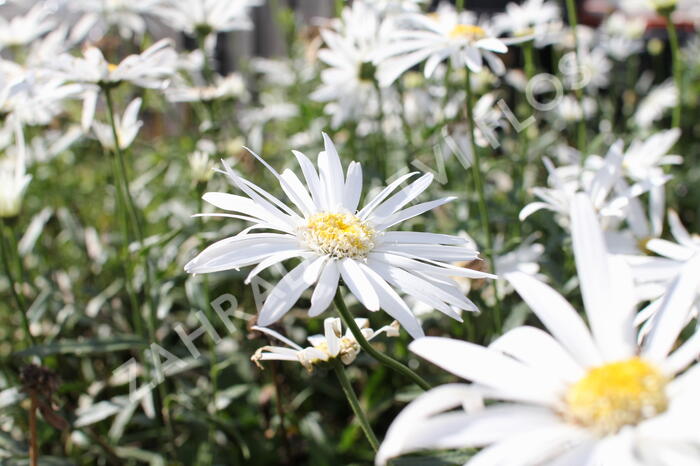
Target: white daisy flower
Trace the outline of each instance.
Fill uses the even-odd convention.
[[[93,119],[100,86],[115,86],[123,82],[128,82],[137,86],[156,89],[167,87],[168,83],[176,68],[177,54],[172,45],[172,40],[164,39],[157,42],[141,53],[128,56],[118,64],[109,63],[99,49],[93,46],[89,46],[84,49],[82,58],[64,53],[47,66],[54,71],[57,77],[70,82],[80,83],[85,86],[82,124],[85,129],[90,127]]]
[[[461,310],[477,311],[475,305],[461,293],[453,277],[494,278],[490,274],[452,266],[451,262],[479,259],[478,252],[467,240],[455,236],[422,232],[388,231],[391,227],[451,201],[452,196],[405,207],[428,188],[434,177],[429,173],[394,194],[397,187],[417,173],[409,173],[398,178],[358,210],[362,189],[362,171],[359,163],[351,162],[345,175],[333,142],[324,134],[325,150],[318,155],[318,173],[304,153],[293,151],[302,169],[306,185],[289,168],[280,174],[254,154],[278,180],[283,190],[296,209],[292,209],[261,188],[240,177],[224,162],[225,173],[233,184],[249,197],[220,193],[208,193],[202,198],[217,207],[234,213],[213,215],[247,220],[254,223],[239,234],[212,244],[184,267],[188,273],[209,273],[257,264],[247,277],[246,283],[266,268],[290,258],[301,258],[301,263],[284,276],[269,293],[259,313],[259,326],[269,326],[286,314],[306,289],[315,285],[311,298],[310,317],[318,316],[331,304],[341,279],[361,304],[371,311],[383,309],[415,338],[423,335],[420,323],[394,289],[415,297],[459,321]],[[274,230],[269,233],[249,233],[255,229]]]
[[[653,123],[663,117],[666,112],[677,105],[678,97],[678,91],[675,84],[671,79],[657,86],[646,95],[640,102],[634,115],[634,121],[641,129],[647,129],[651,127]]]
[[[13,16],[9,21],[4,17],[0,15],[0,49],[13,46],[26,45],[45,34],[55,26],[55,22],[52,16],[52,9],[39,2],[25,14]]]
[[[652,331],[642,344],[637,344],[634,325],[635,302],[629,272],[620,262],[609,259],[593,207],[585,194],[578,194],[572,206],[572,236],[578,274],[589,327],[571,305],[551,287],[519,271],[505,276],[550,332],[527,326],[511,330],[488,347],[446,338],[428,337],[411,342],[410,350],[454,374],[473,382],[473,386],[450,385],[429,391],[408,406],[392,424],[375,460],[379,465],[405,452],[429,448],[483,448],[469,460],[469,465],[539,465],[578,466],[601,464],[650,466],[692,464],[700,462],[700,439],[697,435],[697,421],[700,411],[696,393],[700,388],[700,365],[693,364],[700,351],[700,332],[673,351],[696,291],[700,274],[700,255],[694,257],[668,289]],[[497,402],[481,408],[470,389]],[[463,400],[469,403],[463,410],[450,411],[463,405]]]
[[[477,73],[482,70],[484,58],[496,74],[502,74],[505,70],[503,63],[494,53],[504,53],[508,50],[506,44],[490,32],[490,26],[485,22],[477,23],[473,14],[469,12],[458,13],[450,4],[442,3],[435,13],[427,14],[410,14],[403,18],[399,26],[391,33],[389,42],[374,53],[374,63],[380,65],[378,77],[381,86],[390,86],[402,73],[425,60],[424,73],[426,77],[430,77],[441,62],[449,58],[454,68],[468,67],[472,71]]]
[[[700,235],[696,234],[691,234],[683,225],[677,213],[673,210],[669,210],[668,215],[668,219],[670,230],[675,242],[658,238],[654,238],[646,242],[646,247],[651,251],[659,255],[676,261],[685,262],[689,260],[700,252]]]
[[[200,31],[206,34],[236,30],[248,30],[253,28],[253,24],[249,17],[249,10],[254,7],[262,5],[264,0],[163,0],[160,5],[153,8],[152,12],[162,18],[163,22],[173,29],[190,34],[194,34]]]
[[[514,37],[516,41],[534,40],[535,47],[544,47],[557,41],[563,33],[563,24],[561,20],[561,13],[558,4],[552,1],[538,0],[527,0],[520,4],[512,2],[508,3],[504,12],[495,15],[493,20],[494,28],[499,34],[506,34]]]
[[[332,116],[332,126],[337,127],[347,120],[357,121],[364,117],[375,118],[379,111],[380,99],[375,83],[377,70],[372,61],[372,55],[380,45],[380,32],[381,20],[377,11],[366,3],[361,1],[355,1],[351,7],[343,9],[340,20],[331,28],[321,29],[321,35],[327,47],[318,51],[318,58],[330,67],[321,71],[321,85],[310,95],[311,99],[320,102],[327,102],[324,111]]]
[[[212,84],[208,85],[194,86],[190,86],[184,83],[173,84],[166,92],[166,98],[172,102],[205,102],[235,97],[240,98],[247,97],[247,92],[245,82],[242,76],[238,73],[233,72],[225,76],[215,75]]]
[[[119,143],[119,148],[123,150],[131,146],[139,131],[143,123],[138,119],[138,115],[142,102],[142,98],[136,98],[126,108],[121,118],[115,117],[115,125],[117,136]],[[115,147],[114,137],[111,125],[102,123],[98,121],[94,121],[92,127],[96,137],[104,148],[113,150]]]
[[[82,37],[89,36],[90,41],[105,35],[113,26],[120,37],[128,39],[135,37],[142,37],[146,31],[146,24],[145,15],[159,4],[160,0],[72,0],[66,5],[72,10],[82,15],[73,28],[72,37]],[[91,30],[97,34],[90,34]]]
[[[14,128],[14,133],[15,143],[13,147],[5,148],[6,153],[11,152],[13,156],[0,159],[0,218],[9,218],[16,217],[20,211],[25,192],[33,176],[26,173],[26,147],[22,129],[17,120],[10,122]]]
[[[325,318],[324,323],[324,334],[308,336],[308,341],[311,346],[303,348],[274,330],[265,327],[253,326],[252,329],[266,334],[284,343],[290,347],[268,346],[260,347],[250,359],[262,368],[258,361],[272,360],[293,361],[301,363],[310,373],[316,365],[330,361],[336,358],[340,358],[344,365],[349,365],[355,360],[361,349],[352,332],[348,329],[342,335],[341,318]],[[396,321],[375,331],[370,328],[368,319],[359,319],[354,319],[366,340],[369,341],[383,333],[391,337],[399,336],[399,325]]]

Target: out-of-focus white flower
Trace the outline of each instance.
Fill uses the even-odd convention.
[[[595,113],[597,106],[595,100],[587,96],[583,98],[583,110],[576,97],[569,95],[565,95],[555,109],[555,114],[566,123],[574,122],[583,119],[588,119]],[[560,120],[556,119],[555,123]]]
[[[243,98],[247,96],[245,81],[240,74],[234,72],[226,76],[215,75],[211,85],[195,86],[188,86],[184,84],[171,85],[166,92],[166,97],[173,102],[185,102],[210,101],[231,98]]]
[[[9,21],[4,17],[0,15],[0,49],[7,47],[28,44],[52,29],[55,25],[55,20],[51,17],[52,11],[40,2],[25,14],[12,17]]]
[[[608,59],[604,50],[600,48],[586,49],[581,46],[577,54],[572,51],[563,56],[559,65],[560,69],[564,75],[566,85],[572,87],[579,88],[583,87],[593,91],[607,87],[609,83],[609,77],[612,66],[612,62]]]
[[[538,464],[576,466],[587,464],[611,464],[649,466],[664,464],[695,464],[699,459],[700,442],[694,432],[700,408],[697,398],[700,368],[694,361],[700,352],[700,332],[676,348],[700,280],[700,254],[690,261],[668,289],[648,336],[638,343],[633,322],[637,304],[628,268],[608,256],[594,210],[587,195],[578,193],[571,207],[573,249],[588,326],[574,308],[554,289],[525,273],[513,272],[505,275],[549,332],[526,326],[513,329],[486,347],[467,342],[435,337],[420,338],[409,345],[411,351],[457,376],[472,381],[473,385],[451,384],[431,390],[412,402],[392,423],[375,459],[378,466],[403,453],[424,449],[481,448],[469,463],[490,466],[509,464]],[[495,401],[484,406],[481,397]]]
[[[9,218],[16,217],[20,212],[24,194],[33,176],[26,174],[26,148],[23,133],[19,124],[16,120],[9,123],[14,126],[15,142],[15,149],[13,157],[5,157],[0,160],[0,218]]]
[[[82,125],[86,129],[91,126],[93,119],[99,91],[101,86],[115,86],[123,82],[127,82],[144,88],[163,88],[167,86],[170,78],[175,71],[177,60],[177,54],[172,45],[172,40],[164,39],[157,42],[141,53],[128,56],[118,64],[109,63],[99,49],[93,46],[89,46],[84,49],[82,58],[66,54],[57,57],[48,67],[54,71],[58,78],[71,82],[84,84],[84,97]]]
[[[328,28],[321,30],[321,35],[327,47],[318,52],[318,58],[330,67],[321,71],[321,85],[310,95],[311,99],[321,102],[327,102],[325,112],[332,115],[332,126],[337,127],[344,122],[350,120],[356,121],[365,116],[373,118],[379,113],[380,98],[375,83],[377,78],[375,66],[372,62],[372,54],[381,43],[380,32],[380,18],[376,10],[363,1],[355,1],[352,6],[343,9],[339,22],[335,23],[333,29]]]
[[[512,37],[516,41],[534,40],[535,47],[544,47],[557,41],[563,33],[563,25],[559,5],[553,1],[537,0],[527,0],[520,4],[511,2],[506,5],[505,12],[495,15],[493,20],[494,28],[498,35],[506,34]]]
[[[188,159],[190,168],[190,173],[192,180],[196,183],[205,183],[212,177],[214,170],[214,164],[208,151],[200,150],[196,150],[188,155]]]
[[[142,98],[136,98],[127,106],[121,119],[114,115],[115,121],[115,126],[120,149],[123,150],[131,146],[139,131],[143,123],[138,119],[138,115],[142,102]],[[92,127],[95,134],[103,147],[108,149],[115,150],[115,145],[114,137],[111,125],[102,123],[98,121],[93,121]]]
[[[393,226],[453,200],[448,197],[404,207],[428,188],[434,176],[424,175],[392,196],[392,192],[416,173],[401,176],[357,211],[362,189],[361,164],[352,161],[345,175],[335,146],[324,133],[325,150],[318,157],[319,173],[304,154],[294,151],[306,181],[306,187],[290,169],[280,174],[256,155],[277,180],[298,211],[292,209],[261,188],[239,177],[224,163],[225,172],[234,184],[249,197],[220,193],[206,193],[203,199],[217,207],[234,213],[210,215],[243,219],[254,224],[237,235],[224,239],[208,247],[184,267],[188,273],[210,273],[258,264],[247,277],[248,282],[268,267],[292,258],[301,258],[301,263],[284,276],[269,293],[259,313],[259,325],[268,326],[282,318],[292,307],[304,291],[315,285],[311,298],[310,316],[317,316],[328,308],[338,288],[340,278],[365,308],[375,311],[382,308],[414,337],[424,335],[420,323],[394,288],[427,303],[451,317],[461,321],[461,310],[476,310],[474,304],[461,293],[453,277],[494,278],[490,274],[454,266],[452,262],[479,260],[478,252],[468,240],[449,235],[407,231],[389,231]],[[271,230],[276,232],[250,234],[251,229]]]
[[[619,61],[623,61],[630,56],[641,51],[644,45],[642,38],[646,28],[647,22],[645,18],[638,16],[630,17],[621,12],[616,11],[606,18],[601,27],[603,34],[601,38],[601,45],[611,57]]]
[[[676,243],[666,240],[657,238],[649,240],[646,245],[649,250],[667,258],[682,262],[688,261],[700,252],[700,235],[696,234],[690,234],[680,220],[677,213],[673,210],[669,210],[668,215],[669,226],[673,237]]]
[[[164,0],[151,11],[162,18],[163,22],[173,29],[191,34],[199,32],[206,34],[236,30],[245,30],[252,29],[253,24],[248,15],[251,8],[262,5],[264,0]]]
[[[146,30],[146,23],[144,16],[159,4],[160,0],[71,0],[66,5],[72,10],[83,14],[73,28],[72,37],[84,37],[88,36],[89,40],[93,40],[106,34],[112,26],[116,29],[120,37],[129,39],[135,36],[142,37]],[[90,31],[97,31],[96,35],[90,35]]]
[[[484,21],[477,24],[475,16],[469,12],[458,13],[452,5],[443,2],[433,14],[409,14],[405,16],[395,30],[391,31],[390,40],[373,54],[374,62],[379,68],[378,78],[381,86],[388,86],[407,70],[425,60],[424,73],[426,77],[430,77],[441,62],[449,58],[454,68],[468,67],[474,73],[482,70],[484,58],[496,74],[503,74],[505,70],[503,63],[495,54],[507,52],[507,45],[492,33],[490,25]]]
[[[622,141],[617,141],[610,148],[604,159],[590,154],[586,159],[586,164],[583,168],[577,163],[556,168],[548,158],[542,159],[549,173],[548,187],[534,187],[531,192],[540,200],[526,205],[520,212],[521,221],[536,211],[543,209],[554,211],[561,215],[559,219],[563,227],[568,225],[567,215],[570,211],[570,205],[576,193],[583,191],[589,196],[603,224],[616,218],[623,218],[630,199],[635,198],[647,192],[654,187],[655,183],[665,183],[668,178],[645,179],[630,186],[622,183],[622,166],[624,157]]]
[[[678,97],[678,91],[673,80],[668,80],[650,91],[641,101],[634,115],[634,121],[641,129],[649,129],[655,121],[659,120],[664,115],[666,111],[673,108],[677,105]]]
[[[343,336],[342,331],[341,320],[337,318],[325,318],[324,323],[324,334],[309,336],[308,341],[312,346],[303,348],[274,330],[263,327],[253,326],[252,329],[266,334],[288,345],[290,347],[266,346],[259,348],[251,358],[261,368],[260,361],[271,360],[293,361],[301,363],[303,367],[312,373],[314,366],[339,358],[343,364],[348,365],[354,361],[361,349],[351,331],[348,328]],[[383,333],[390,337],[399,336],[399,324],[395,320],[391,325],[383,327],[375,331],[370,328],[368,319],[354,319],[365,339],[369,341]]]

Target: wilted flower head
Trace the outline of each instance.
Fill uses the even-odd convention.
[[[276,360],[297,361],[311,373],[315,365],[328,362],[339,357],[343,364],[348,365],[354,361],[361,349],[352,332],[348,329],[343,336],[340,318],[325,318],[324,323],[324,334],[311,336],[307,338],[311,346],[303,348],[275,331],[268,328],[255,326],[251,328],[266,334],[288,345],[290,347],[266,346],[259,348],[251,359],[260,367],[259,361]],[[399,336],[399,324],[395,320],[391,325],[383,327],[376,331],[370,329],[368,319],[358,319],[354,321],[360,329],[365,339],[369,341],[383,333],[391,337]]]

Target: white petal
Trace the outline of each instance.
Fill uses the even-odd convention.
[[[353,294],[365,307],[371,311],[376,311],[380,309],[379,299],[373,287],[355,260],[346,258],[338,262],[339,269],[344,282]]]
[[[427,189],[432,182],[433,178],[433,174],[427,173],[389,198],[376,207],[367,220],[377,219],[375,223],[380,223],[382,219],[391,215],[411,201]]]
[[[351,162],[348,168],[346,181],[344,186],[343,195],[343,205],[350,213],[355,213],[357,209],[361,195],[362,189],[362,172],[361,165],[356,162]]]
[[[340,274],[336,261],[330,259],[321,273],[311,298],[311,305],[309,312],[309,317],[316,317],[328,308],[336,293]]]
[[[558,401],[559,397],[558,383],[546,374],[528,367],[517,361],[498,352],[468,342],[436,337],[426,337],[414,341],[408,346],[411,351],[444,369],[462,378],[496,389],[508,399],[515,401],[525,401],[537,404],[552,405]]]
[[[663,361],[673,347],[680,332],[686,324],[690,308],[697,294],[698,284],[700,280],[700,254],[697,254],[683,266],[678,276],[672,283],[663,298],[659,311],[655,314],[652,329],[648,337],[644,343],[643,354],[652,360],[659,362]]]
[[[373,286],[379,298],[381,308],[401,324],[411,336],[413,338],[422,338],[424,335],[420,322],[397,293],[393,290],[379,274],[366,265],[360,263],[359,265]]]
[[[627,296],[617,298],[623,293],[629,292],[632,286],[615,289],[610,269],[609,256],[606,249],[601,229],[589,197],[585,194],[579,193],[574,198],[571,209],[571,231],[577,270],[582,294],[593,336],[602,355],[607,360],[618,360],[630,357],[635,353],[636,345],[633,328],[634,310],[633,306],[634,298]]]
[[[529,366],[543,370],[550,370],[561,378],[562,382],[574,383],[585,375],[585,371],[557,341],[544,331],[533,327],[522,326],[508,332],[493,342],[489,347],[503,352]]]
[[[549,286],[522,272],[512,272],[504,276],[513,286],[521,297],[528,305],[563,347],[567,349],[578,363],[586,367],[596,366],[602,364],[602,359],[585,324],[579,315],[565,299]]]
[[[258,319],[258,325],[263,326],[268,326],[274,323],[282,317],[294,304],[305,290],[311,286],[314,282],[308,282],[303,280],[304,273],[314,262],[326,260],[324,257],[319,257],[314,261],[310,260],[305,260],[283,277],[277,285],[270,291],[260,312]]]

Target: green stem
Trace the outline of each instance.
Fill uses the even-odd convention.
[[[196,34],[198,47],[201,51],[203,56],[203,76],[205,80],[206,84],[211,84],[213,79],[214,73],[207,53],[206,46],[206,38],[210,33],[209,31],[199,30]]]
[[[6,236],[6,223],[3,218],[0,222],[0,253],[7,278],[8,278],[10,291],[17,306],[21,317],[23,327],[27,341],[27,347],[36,345],[36,341],[31,333],[29,321],[27,314],[28,309],[21,293],[17,291],[14,275],[11,269],[9,258],[9,249],[17,245],[6,245],[7,234]]]
[[[576,5],[574,0],[566,0],[567,15],[572,32],[574,41],[574,51],[577,68],[580,65],[579,47],[578,34],[578,25]],[[583,164],[586,148],[586,134],[585,119],[581,118],[578,123],[577,128],[577,148],[581,153],[581,164]],[[575,94],[581,111],[583,112],[583,93],[581,88],[575,90]]]
[[[133,224],[141,250],[144,254],[145,292],[148,298],[149,306],[149,317],[147,320],[147,327],[151,341],[155,341],[156,313],[157,306],[153,294],[153,287],[151,281],[151,274],[150,265],[147,252],[143,251],[145,245],[144,236],[136,206],[130,191],[125,158],[120,143],[116,126],[114,108],[111,91],[111,87],[105,85],[103,88],[107,105],[110,124],[114,141],[114,150],[118,162],[115,166],[117,169],[117,175],[121,183],[123,197],[127,214]]]
[[[470,134],[470,143],[473,157],[472,170],[475,186],[478,196],[478,207],[486,249],[485,253],[489,260],[492,268],[495,267],[495,254],[490,227],[490,221],[487,207],[485,191],[482,176],[482,170],[479,151],[475,141],[475,124],[473,112],[474,98],[471,83],[471,70],[466,66],[465,90],[466,94],[465,105]],[[501,311],[500,298],[494,282],[494,294],[496,301],[496,305],[493,311],[494,325],[496,332],[500,332],[501,322]]]
[[[399,373],[410,379],[424,390],[429,390],[431,387],[429,383],[409,368],[392,358],[378,351],[367,341],[347,308],[339,289],[334,299],[334,303],[344,323],[351,331],[361,348],[376,360],[390,369]]]
[[[378,451],[379,443],[363,410],[348,378],[342,363],[337,357],[332,363],[334,371],[346,397],[356,417],[359,422],[366,437],[375,452]]]
[[[677,30],[671,16],[671,11],[667,11],[663,13],[665,20],[671,49],[672,58],[673,74],[678,94],[677,104],[673,111],[672,122],[673,127],[676,128],[680,127],[680,122],[682,111],[683,82],[682,67],[682,62]]]
[[[464,10],[465,0],[456,0],[456,10],[461,13]]]
[[[529,40],[523,43],[524,71],[528,81],[534,76],[535,72],[534,47],[533,40]]]

